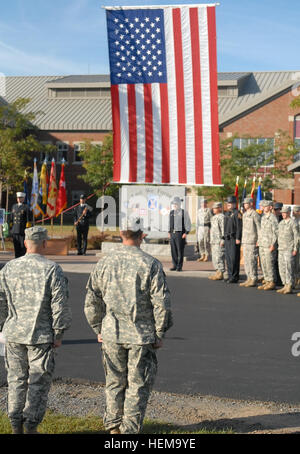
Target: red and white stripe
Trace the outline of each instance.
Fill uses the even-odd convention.
[[[216,30],[215,5],[204,5],[195,7],[164,7],[164,21],[166,48],[167,84],[130,84],[112,85],[112,101],[114,140],[114,181],[124,183],[140,183],[202,185],[221,185],[219,154],[218,102],[217,81]]]

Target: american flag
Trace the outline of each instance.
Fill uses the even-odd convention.
[[[219,142],[218,113],[215,5],[196,5],[198,6],[112,7],[106,7],[110,64],[113,127],[114,135],[114,182],[125,183],[204,185],[221,185],[219,158]]]

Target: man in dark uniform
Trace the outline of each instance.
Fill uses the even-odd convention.
[[[235,196],[227,197],[227,211],[225,212],[224,225],[225,249],[225,256],[227,267],[228,274],[228,278],[227,283],[237,283],[239,279],[240,259],[240,251],[242,232],[242,215],[240,211],[236,209],[236,205],[237,201]]]
[[[87,242],[89,227],[89,219],[91,216],[92,209],[86,202],[86,198],[85,194],[80,194],[80,203],[74,210],[74,225],[76,226],[77,234],[77,248],[78,252],[77,255],[85,255],[87,247]]]
[[[275,202],[273,208],[273,213],[276,217],[278,221],[278,223],[282,221],[283,219],[283,217],[281,213],[281,209],[283,208],[283,203],[279,202]],[[278,259],[278,250],[276,247],[276,252],[274,253],[275,257],[275,263],[276,281],[276,285],[281,286],[283,285],[280,277]]]
[[[31,226],[32,214],[28,205],[24,203],[25,198],[26,194],[22,192],[17,192],[17,203],[13,205],[11,212],[12,214],[12,225],[11,232],[13,240],[15,254],[15,258],[16,258],[26,255],[26,248],[24,244],[25,234],[25,229]]]
[[[183,262],[184,254],[184,249],[186,242],[186,237],[190,231],[191,227],[190,219],[188,214],[185,210],[181,209],[181,200],[179,197],[175,197],[171,203],[171,209],[169,217],[169,234],[173,267],[169,270],[174,271],[182,271]]]

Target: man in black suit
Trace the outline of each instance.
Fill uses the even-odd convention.
[[[227,197],[227,210],[224,214],[224,227],[225,249],[225,256],[227,267],[228,274],[228,278],[227,283],[237,283],[239,279],[240,261],[240,252],[242,232],[242,214],[236,207],[237,201],[235,196]]]
[[[184,254],[184,249],[186,242],[186,238],[191,228],[191,224],[190,219],[188,214],[185,210],[181,209],[181,200],[179,197],[175,197],[171,203],[171,209],[169,217],[169,234],[173,267],[169,270],[174,271],[182,271],[183,262]]]
[[[11,232],[13,240],[15,254],[15,258],[16,258],[26,255],[26,248],[24,244],[25,234],[25,229],[31,226],[32,218],[32,214],[28,205],[24,203],[26,194],[22,192],[17,192],[17,203],[13,205],[11,212],[12,214],[12,225]]]
[[[74,210],[74,225],[76,226],[77,234],[77,251],[78,249],[77,255],[85,255],[87,247],[87,242],[89,227],[89,219],[91,216],[92,209],[86,202],[86,198],[85,194],[80,194],[80,203]]]

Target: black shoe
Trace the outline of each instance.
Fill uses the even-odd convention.
[[[183,269],[180,268],[176,269],[176,271],[181,272],[182,270]]]
[[[77,255],[83,255],[82,252],[78,252]]]
[[[228,284],[237,283],[238,283],[238,280],[234,279],[228,279],[227,282]]]
[[[170,267],[170,271],[176,271],[176,267],[172,267],[171,269]]]

